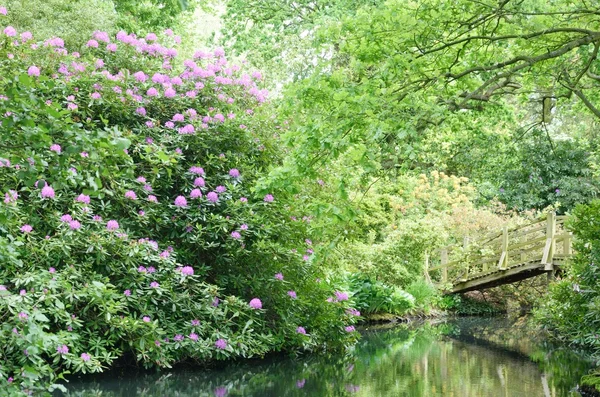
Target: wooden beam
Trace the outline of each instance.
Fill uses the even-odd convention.
[[[547,216],[546,241],[541,262],[545,265],[545,271],[553,271],[553,266],[552,261],[555,249],[555,243],[556,221],[556,214],[553,212],[549,212]]]
[[[503,270],[507,269],[508,265],[508,227],[505,225],[503,228],[501,244],[502,251],[500,259],[498,263],[498,268],[502,270]]]

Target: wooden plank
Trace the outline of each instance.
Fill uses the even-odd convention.
[[[519,243],[515,244],[511,244],[510,248],[512,250],[523,247],[543,241],[547,240],[546,239],[546,236],[542,236],[537,238],[526,241]]]
[[[524,231],[515,233],[513,232],[509,233],[511,234],[511,237],[520,237],[525,236],[529,234],[546,230],[546,226],[544,223],[544,225],[531,229]]]

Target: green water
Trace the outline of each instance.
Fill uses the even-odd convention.
[[[434,325],[427,324],[387,327],[368,327],[362,331],[363,337],[354,351],[344,355],[313,354],[298,358],[280,357],[241,363],[231,363],[219,369],[179,369],[167,373],[153,374],[126,373],[106,375],[97,378],[73,379],[70,385],[70,396],[349,396],[406,396],[415,397],[446,396],[450,397],[489,396],[515,397],[520,396],[580,396],[575,390],[580,377],[587,372],[591,364],[584,355],[567,348],[558,348],[548,345],[538,336],[532,336],[522,321],[499,318],[465,318]]]

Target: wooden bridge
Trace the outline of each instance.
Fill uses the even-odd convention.
[[[542,219],[509,229],[507,226],[478,240],[472,241],[465,237],[463,244],[450,245],[436,251],[437,255],[430,257],[426,256],[426,274],[449,293],[459,293],[484,289],[515,282],[545,273],[551,276],[572,253],[572,235],[562,229],[566,216],[558,216],[554,213],[549,213]]]

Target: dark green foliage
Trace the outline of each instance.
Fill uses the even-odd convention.
[[[463,295],[454,294],[445,296],[441,300],[439,306],[442,310],[447,310],[458,315],[473,316],[495,315],[496,314],[502,313],[502,309],[494,305],[487,302],[470,298]]]
[[[551,286],[548,298],[537,312],[538,320],[559,339],[579,345],[591,348],[600,354],[600,200],[594,200],[589,204],[576,206],[567,225],[574,234],[575,238],[574,247],[577,253],[565,269],[566,273],[560,281]]]
[[[405,314],[415,307],[415,298],[411,295],[398,287],[390,286],[378,281],[374,281],[360,274],[356,274],[350,278],[350,288],[353,293],[356,308],[364,314],[380,314],[387,313],[400,315]]]
[[[492,167],[487,167],[474,172],[479,173],[485,173],[484,179],[493,181],[496,191],[487,192],[490,198],[497,197],[510,208],[520,211],[532,209],[542,209],[559,202],[558,213],[564,213],[572,209],[576,204],[588,202],[600,194],[600,180],[594,176],[591,166],[593,159],[590,154],[595,150],[594,146],[587,145],[583,142],[569,139],[550,142],[546,139],[544,131],[534,131],[529,139],[512,144],[514,151],[508,151],[503,157],[491,162]]]

